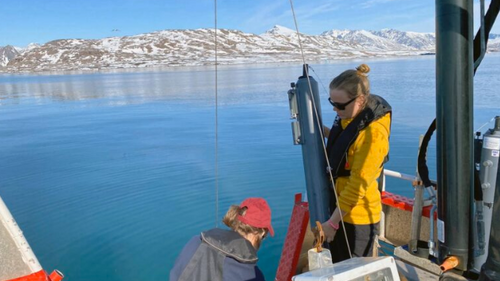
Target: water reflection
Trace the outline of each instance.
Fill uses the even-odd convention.
[[[11,103],[17,103],[19,99],[30,98],[44,100],[77,101],[91,99],[106,99],[124,104],[139,103],[160,99],[196,101],[213,104],[215,92],[215,73],[211,67],[198,67],[194,68],[170,69],[159,69],[144,71],[133,70],[115,71],[110,71],[98,73],[76,73],[61,75],[0,75],[0,104]],[[234,103],[251,101],[273,92],[277,85],[285,85],[285,90],[279,88],[279,93],[270,96],[282,100],[290,79],[297,76],[297,70],[300,66],[283,66],[278,73],[273,68],[265,67],[232,66],[220,67],[218,74],[218,85],[219,95],[222,103]],[[251,81],[260,81],[252,84]]]
[[[0,104],[5,104],[6,100],[12,103],[21,98],[47,99],[65,101],[73,101],[106,98],[123,104],[138,103],[160,99],[197,101],[214,105],[215,72],[213,67],[192,67],[188,68],[159,68],[144,70],[136,69],[107,71],[96,73],[73,72],[69,74],[57,74],[53,73],[37,75],[0,75]],[[280,102],[285,101],[286,93],[291,82],[296,80],[302,71],[300,64],[283,64],[281,65],[250,65],[220,66],[217,74],[219,102],[223,104],[253,103],[260,102],[263,96],[268,102]],[[313,76],[323,84],[319,89],[327,89],[330,78],[348,68],[353,67],[353,62],[340,62],[336,64],[317,65]],[[322,94],[327,95],[324,90]]]
[[[171,99],[193,99],[193,93],[201,92],[204,87],[213,87],[213,80],[206,73],[198,72],[152,72],[144,73],[135,73],[104,73],[52,76],[8,76],[0,78],[0,99],[3,104],[6,100],[10,103],[22,98],[47,99],[69,101],[77,101],[89,99],[98,99],[102,98],[124,100],[134,103],[164,98]]]

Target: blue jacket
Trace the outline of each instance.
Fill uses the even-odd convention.
[[[182,281],[186,280],[207,281],[211,280],[230,281],[265,281],[264,276],[256,264],[257,260],[256,251],[250,242],[237,233],[231,230],[225,230],[216,228],[202,233],[194,237],[187,243],[178,257],[173,268],[170,272],[170,281]]]

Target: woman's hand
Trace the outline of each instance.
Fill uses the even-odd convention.
[[[323,133],[325,138],[329,138],[328,137],[330,133],[330,128],[324,125],[323,126]]]
[[[322,223],[322,226],[325,237],[326,242],[332,242],[335,236],[336,232],[336,231],[327,220],[326,222]]]
[[[338,228],[334,228],[332,223],[329,222],[331,221],[327,221],[322,224],[319,223],[319,221],[316,221],[317,227],[310,228],[315,238],[313,244],[314,247],[321,247],[324,241],[330,243],[334,239],[336,232]]]

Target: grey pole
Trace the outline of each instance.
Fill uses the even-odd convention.
[[[469,225],[471,210],[471,200],[473,189],[473,101],[472,97],[473,89],[473,54],[472,50],[473,38],[472,18],[473,0],[436,0],[436,70],[437,132],[438,206],[438,223],[439,261],[443,262],[448,256],[454,256],[458,258],[459,264],[456,269],[463,271],[467,270],[469,251]]]
[[[289,91],[289,95],[292,118],[297,119],[298,122],[291,123],[294,136],[294,143],[302,145],[303,162],[305,175],[307,194],[309,205],[311,226],[315,226],[315,221],[325,222],[329,217],[329,197],[330,192],[326,174],[326,163],[323,145],[324,141],[321,136],[322,125],[321,116],[321,109],[318,91],[318,85],[314,78],[309,75],[309,80],[311,84],[312,92],[311,94],[305,68],[304,75],[300,77],[295,85],[295,88]],[[314,102],[318,115],[315,114],[313,103]]]

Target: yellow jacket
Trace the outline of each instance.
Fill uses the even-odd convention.
[[[350,170],[350,176],[337,178],[335,186],[339,200],[338,205],[342,211],[347,212],[344,217],[344,221],[352,224],[371,224],[379,222],[382,207],[380,194],[377,181],[381,171],[383,162],[385,157],[389,152],[390,114],[386,114],[378,120],[374,121],[361,131],[355,141],[349,148],[346,166],[346,170]],[[345,129],[352,119],[341,120],[341,126]]]

